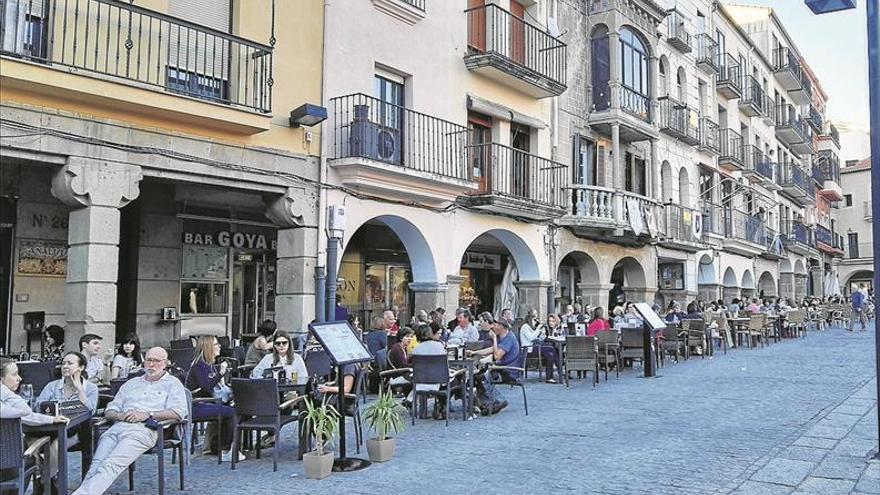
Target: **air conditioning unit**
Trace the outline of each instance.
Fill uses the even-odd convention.
[[[349,147],[352,156],[367,158],[394,164],[401,164],[401,134],[399,129],[383,125],[369,120],[369,105],[355,105],[354,110],[355,117],[350,126]]]

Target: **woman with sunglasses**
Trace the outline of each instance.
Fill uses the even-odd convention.
[[[232,422],[235,412],[234,408],[226,404],[232,398],[231,389],[222,382],[228,371],[228,363],[222,360],[218,366],[215,363],[220,353],[221,347],[216,337],[205,335],[198,337],[196,341],[196,356],[185,381],[187,387],[195,398],[212,398],[219,399],[223,403],[209,402],[193,402],[192,409],[193,419],[197,420],[221,417],[219,445],[222,453],[221,460],[227,462],[231,460]],[[216,453],[215,449],[217,432],[213,424],[209,424],[209,428],[206,434],[204,454]],[[245,460],[244,456],[239,453],[238,460]]]
[[[283,368],[287,377],[297,376],[297,383],[305,383],[308,378],[308,372],[303,358],[294,352],[291,347],[291,339],[288,333],[283,331],[277,331],[273,337],[272,343],[273,347],[272,353],[267,355],[256,365],[251,374],[251,378],[257,379],[263,377],[264,371],[272,368],[281,367]]]

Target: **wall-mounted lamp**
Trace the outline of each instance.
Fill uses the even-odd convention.
[[[290,112],[289,123],[290,127],[295,128],[302,126],[313,126],[318,124],[327,119],[327,109],[320,106],[306,103],[295,109]]]

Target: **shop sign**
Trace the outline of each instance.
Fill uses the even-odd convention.
[[[265,234],[242,232],[219,231],[215,233],[189,232],[183,232],[183,244],[225,247],[231,247],[239,249],[272,250],[276,250],[277,242],[275,239],[268,239]]]
[[[461,266],[464,268],[478,269],[501,270],[501,255],[494,254],[478,253],[466,252],[462,260]]]
[[[18,240],[17,273],[27,275],[66,276],[67,268],[68,247],[66,243],[41,240]]]

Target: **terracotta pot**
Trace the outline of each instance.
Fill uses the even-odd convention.
[[[326,451],[322,456],[314,452],[307,453],[303,455],[303,462],[306,479],[324,479],[330,475],[333,465],[334,456],[332,452]]]
[[[369,459],[373,462],[385,462],[393,458],[396,446],[396,439],[392,438],[381,440],[375,438],[367,439],[367,448]]]

